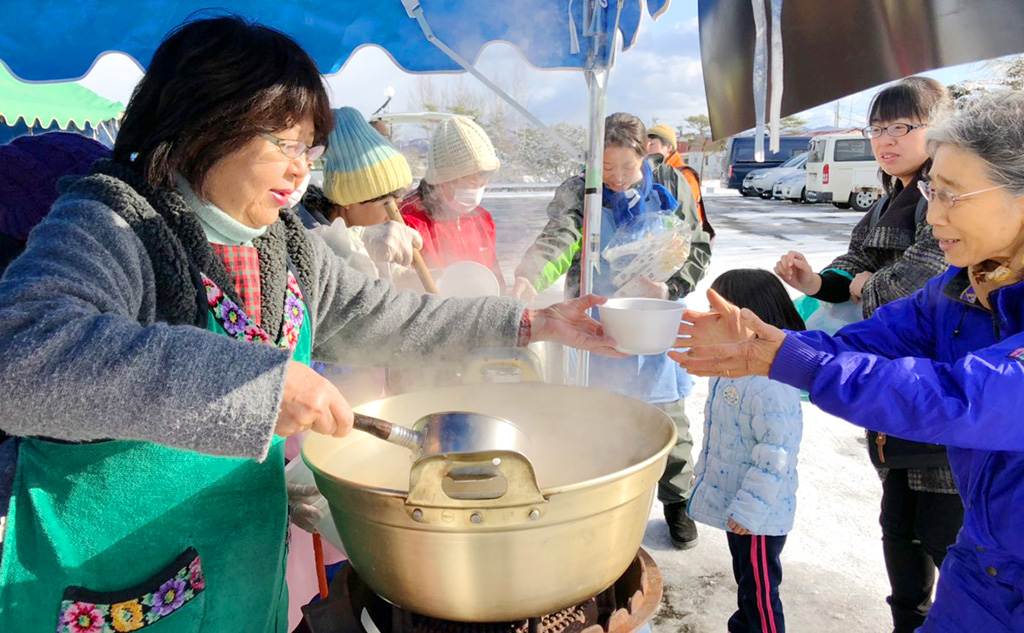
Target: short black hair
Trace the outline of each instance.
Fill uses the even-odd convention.
[[[168,34],[155,52],[146,73],[134,91],[121,124],[114,149],[115,161],[135,164],[153,188],[171,186],[174,172],[180,173],[201,195],[210,166],[259,134],[288,128],[311,116],[314,124],[314,144],[324,145],[334,124],[328,96],[316,64],[294,40],[278,31],[232,14],[188,20]]]
[[[646,129],[642,121],[634,115],[622,112],[610,114],[605,120],[604,147],[619,147],[634,150],[640,158],[646,157],[646,140],[647,136]]]
[[[885,88],[874,95],[869,106],[868,124],[873,125],[892,122],[901,119],[909,119],[924,123],[932,122],[936,118],[942,118],[951,107],[952,103],[948,90],[939,82],[930,78],[913,75]],[[887,195],[891,196],[899,191],[894,177],[880,170],[883,187]],[[919,168],[917,174],[921,178],[929,169],[932,162],[929,158]]]
[[[774,274],[762,269],[734,269],[721,274],[710,287],[727,300],[740,307],[750,309],[763,321],[776,327],[793,331],[805,330],[806,326],[782,283]]]

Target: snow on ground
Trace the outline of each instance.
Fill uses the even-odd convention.
[[[804,435],[800,452],[798,507],[794,531],[789,536],[782,556],[783,580],[781,591],[788,629],[797,632],[844,633],[851,631],[891,631],[890,613],[884,600],[888,590],[877,517],[882,485],[868,460],[863,431],[804,402]],[[707,202],[717,233],[710,272],[687,301],[695,310],[708,307],[704,293],[716,276],[735,267],[773,268],[780,255],[788,250],[802,251],[816,270],[822,268],[845,249],[849,233],[861,215],[822,205],[804,206],[748,200],[729,200],[728,208],[753,206],[757,211],[723,210],[726,201],[709,197]],[[669,540],[660,504],[655,501],[643,546],[652,554],[665,579],[665,598],[653,624],[654,633],[724,631],[729,617],[736,608],[736,589],[724,532],[701,525],[697,548],[677,552]],[[697,458],[702,442],[703,406],[707,396],[707,379],[697,378],[694,393],[686,399]],[[833,224],[841,235],[825,236],[818,232],[801,232],[801,225]],[[785,239],[776,236],[775,226],[785,226]]]
[[[797,632],[846,633],[850,631],[890,631],[889,609],[883,600],[888,592],[877,517],[881,488],[877,475],[868,460],[862,431],[804,402],[804,434],[800,452],[798,506],[795,528],[788,538],[782,557],[783,579],[781,591],[788,629]],[[724,631],[727,620],[736,607],[736,589],[724,531],[698,525],[699,539],[696,549],[676,551],[670,542],[659,502],[654,504],[643,545],[659,566],[665,582],[665,596],[653,626],[654,633]],[[695,445],[695,460],[702,443],[703,404],[707,394],[707,379],[696,379],[696,388],[686,403]]]

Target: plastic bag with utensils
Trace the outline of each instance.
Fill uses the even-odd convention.
[[[690,252],[691,239],[684,223],[673,215],[661,213],[648,213],[634,219],[616,230],[611,240],[602,252],[602,257],[609,265],[613,274],[612,283],[617,287],[614,297],[640,296],[644,280],[648,282],[665,282],[683,266]]]

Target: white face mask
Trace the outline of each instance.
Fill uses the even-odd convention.
[[[482,199],[485,187],[481,187],[476,189],[454,189],[453,194],[453,204],[460,213],[468,213],[478,207]]]
[[[311,178],[311,173],[307,173],[307,175],[297,189],[295,190],[289,195],[288,200],[287,208],[294,208],[300,201],[307,189]]]

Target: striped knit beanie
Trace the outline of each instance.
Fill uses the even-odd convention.
[[[442,121],[432,136],[427,158],[427,169],[423,180],[432,185],[439,184],[477,173],[495,171],[501,166],[491,141],[484,130],[472,120],[465,117],[458,116]]]
[[[371,126],[355,108],[345,107],[334,111],[335,125],[329,137],[329,146],[325,155],[324,178],[324,192],[332,203],[345,206],[370,200],[409,187],[412,182],[411,172],[405,157]]]

